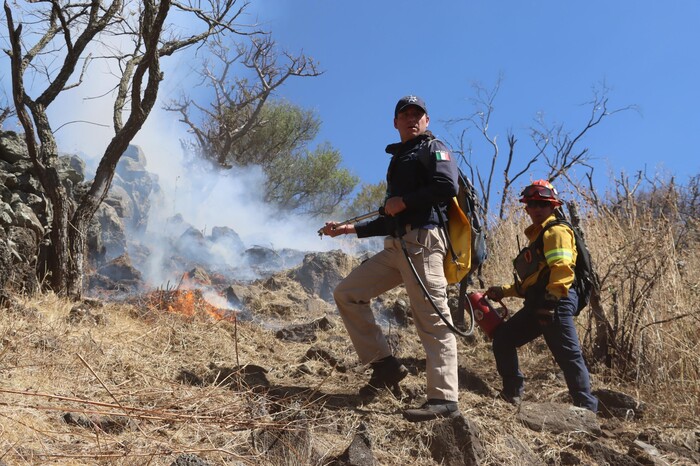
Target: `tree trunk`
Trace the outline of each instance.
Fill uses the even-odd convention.
[[[610,326],[600,302],[600,292],[597,286],[592,290],[591,299],[589,304],[595,325],[595,334],[593,346],[593,357],[596,362],[601,362],[610,368],[611,364],[611,357],[609,349],[610,335],[609,328]]]

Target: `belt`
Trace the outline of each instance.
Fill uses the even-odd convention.
[[[438,225],[432,224],[425,225],[419,226],[414,226],[410,224],[406,224],[405,227],[405,233],[407,233],[413,230],[413,229],[417,229],[421,228],[423,229],[430,230],[434,229],[438,227]]]

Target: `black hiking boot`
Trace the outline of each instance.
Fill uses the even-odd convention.
[[[515,396],[508,395],[504,392],[502,391],[498,393],[498,398],[512,405],[517,407],[521,405],[522,401],[522,400],[521,396],[519,396],[515,395]]]
[[[442,418],[453,418],[459,416],[460,414],[458,403],[454,401],[431,399],[418,408],[406,409],[403,413],[403,417],[410,422],[420,422]]]
[[[389,356],[378,361],[371,363],[373,370],[371,377],[367,384],[360,389],[359,393],[361,397],[366,398],[375,396],[382,388],[388,388],[397,398],[401,393],[399,383],[402,380],[408,375],[408,369],[403,365],[393,356]]]

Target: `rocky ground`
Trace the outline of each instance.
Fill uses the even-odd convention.
[[[425,360],[401,289],[381,297],[373,304],[399,359],[411,370],[399,393],[384,392],[373,399],[361,399],[356,393],[369,377],[369,370],[359,364],[329,296],[334,283],[356,264],[355,259],[336,252],[309,256],[302,266],[252,283],[237,283],[219,291],[215,300],[188,283],[190,289],[158,290],[119,302],[91,299],[75,304],[48,294],[30,297],[3,294],[0,329],[0,464],[239,465],[249,464],[294,465],[599,465],[700,464],[700,428],[694,412],[672,408],[671,396],[622,382],[598,369],[592,376],[605,409],[597,416],[569,405],[566,387],[544,343],[533,343],[520,352],[528,391],[519,409],[495,398],[499,384],[487,338],[478,333],[471,339],[460,339],[460,417],[414,425],[402,419],[401,409],[423,403]],[[231,314],[214,303],[221,298],[241,311]]]

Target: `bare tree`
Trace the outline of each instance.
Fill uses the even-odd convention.
[[[211,164],[203,169],[227,170],[237,166],[256,165],[262,167],[266,177],[264,189],[266,201],[282,209],[310,215],[328,215],[353,189],[358,181],[349,171],[340,167],[341,155],[328,144],[321,144],[312,151],[308,146],[318,134],[321,122],[314,112],[274,98],[275,91],[292,77],[314,77],[321,74],[313,60],[302,53],[295,55],[279,50],[269,34],[253,37],[232,47],[220,41],[213,41],[210,45],[212,59],[205,61],[199,73],[203,86],[209,91],[205,97],[184,96],[168,105],[166,109],[180,114],[180,121],[186,125],[193,139],[183,143],[193,157],[193,165],[202,170],[200,162],[204,160]]]
[[[2,99],[0,99],[0,129],[2,128],[5,121],[9,118],[13,117],[15,114],[13,108],[9,103],[6,94],[3,93]]]
[[[546,165],[549,169],[548,178],[552,182],[560,176],[566,178],[572,185],[576,186],[568,176],[570,170],[576,166],[583,166],[593,170],[590,163],[591,157],[588,147],[582,147],[582,138],[606,118],[620,112],[638,108],[632,105],[610,110],[608,106],[609,102],[609,90],[605,83],[601,84],[593,89],[593,99],[583,104],[590,108],[590,115],[583,127],[574,131],[566,131],[563,124],[546,125],[541,115],[537,120],[538,126],[532,128],[532,139],[543,154]]]
[[[473,149],[465,150],[465,142],[466,130],[462,130],[456,152],[462,155],[462,158],[472,175],[472,179],[476,178],[479,187],[482,193],[482,203],[488,215],[495,172],[500,154],[500,150],[497,139],[498,135],[492,135],[490,131],[490,124],[495,108],[495,101],[501,86],[503,78],[501,75],[492,89],[487,89],[477,82],[472,85],[476,95],[470,100],[475,109],[469,117],[450,120],[447,125],[454,125],[458,123],[466,123],[477,130],[491,152],[485,158],[490,160],[488,171],[484,174],[481,170],[471,159],[464,156],[465,152],[473,153]],[[508,131],[507,139],[509,149],[503,172],[504,185],[499,203],[499,211],[498,218],[503,219],[505,212],[505,208],[512,184],[521,176],[526,173],[542,154],[541,148],[534,154],[525,157],[524,165],[517,173],[512,174],[517,139],[512,132]]]
[[[275,91],[291,77],[313,77],[321,74],[313,60],[303,54],[295,55],[285,52],[279,53],[269,34],[251,37],[249,45],[239,44],[232,48],[221,41],[212,41],[210,47],[215,60],[206,61],[200,73],[203,83],[213,90],[213,101],[209,104],[203,104],[186,95],[171,103],[165,109],[181,114],[180,119],[194,136],[195,149],[199,156],[212,162],[215,167],[227,169],[236,164],[248,165],[252,135],[268,122],[262,115],[266,104]],[[309,135],[318,131],[317,123],[309,116],[305,116],[299,130],[287,132],[289,137],[277,141],[278,149],[296,146],[297,142],[306,140]],[[256,158],[256,163],[263,165],[272,161],[275,149],[256,154],[265,159]],[[239,64],[251,71],[252,79],[234,74],[235,64]]]
[[[589,148],[584,146],[584,136],[597,126],[606,118],[620,112],[637,108],[632,105],[610,110],[608,106],[609,102],[609,89],[603,83],[593,89],[593,99],[583,104],[590,107],[590,116],[581,129],[570,131],[562,123],[547,123],[541,112],[536,116],[535,123],[529,130],[534,149],[531,153],[522,154],[515,151],[518,140],[512,130],[507,132],[508,153],[503,164],[503,189],[500,197],[498,219],[504,219],[505,210],[514,182],[534,168],[544,165],[547,172],[547,179],[553,181],[560,177],[567,179],[573,186],[579,186],[570,179],[569,174],[574,167],[585,167],[588,173],[592,173],[591,156]],[[472,84],[476,95],[471,101],[474,110],[470,116],[447,121],[448,125],[465,124],[477,130],[484,141],[489,153],[483,156],[479,156],[479,160],[489,160],[488,169],[484,172],[470,158],[462,158],[476,177],[486,206],[490,203],[496,169],[501,154],[497,138],[490,130],[490,125],[495,109],[495,101],[503,79],[500,75],[492,90],[486,89],[480,84]],[[457,154],[473,153],[470,143],[465,138],[466,130],[462,130],[459,137]]]
[[[143,0],[136,2],[93,0],[86,3],[76,3],[63,0],[48,0],[28,4],[22,8],[13,3],[4,3],[10,49],[6,50],[11,66],[13,104],[23,129],[28,151],[38,177],[50,201],[53,214],[50,237],[51,244],[46,266],[53,290],[75,297],[82,295],[86,234],[89,222],[108,192],[118,161],[149,115],[155,103],[160,84],[164,77],[160,67],[160,59],[187,47],[227,33],[251,33],[246,29],[239,29],[236,21],[249,4],[235,0],[213,0],[203,1]],[[114,135],[105,148],[94,179],[86,193],[75,203],[60,181],[57,168],[58,148],[47,110],[61,93],[80,84],[88,77],[87,70],[93,58],[89,51],[107,43],[113,36],[129,43],[130,47],[97,58],[115,61],[121,73],[114,99],[113,125]],[[195,32],[190,35],[176,35],[172,26],[175,16],[187,22]],[[35,96],[30,95],[27,82],[45,82],[45,87]],[[25,18],[16,25],[14,17]]]

